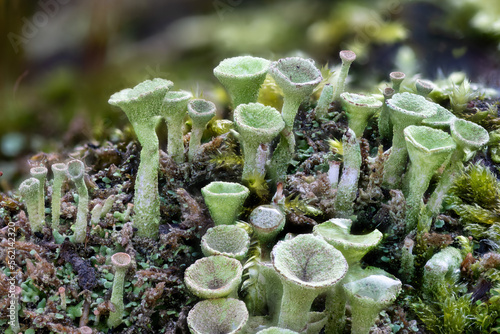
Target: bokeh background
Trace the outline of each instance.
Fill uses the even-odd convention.
[[[351,90],[372,90],[376,83],[387,78],[389,71],[400,70],[410,75],[419,74],[426,79],[440,79],[455,71],[463,71],[474,82],[498,89],[500,85],[500,0],[443,0],[439,1],[379,0],[322,1],[318,0],[120,0],[42,0],[36,1],[0,0],[0,34],[3,42],[0,48],[0,172],[0,191],[12,190],[20,176],[27,174],[28,158],[39,152],[62,152],[82,143],[96,143],[125,135],[128,124],[126,116],[106,103],[112,93],[133,86],[146,79],[161,77],[174,81],[176,89],[190,90],[197,96],[203,96],[216,102],[221,110],[227,109],[227,98],[211,71],[224,58],[244,54],[259,56],[274,60],[284,56],[297,54],[315,59],[318,67],[339,65],[338,51],[349,48],[356,52],[359,58],[351,68]]]

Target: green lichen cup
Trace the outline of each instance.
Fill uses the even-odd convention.
[[[184,119],[186,115],[189,101],[192,97],[192,93],[185,91],[170,91],[165,93],[165,96],[163,100],[162,113],[167,125],[168,136],[167,149],[168,154],[178,163],[184,162],[184,155],[183,132]]]
[[[235,223],[244,203],[250,192],[247,187],[237,183],[220,181],[214,181],[201,189],[202,194],[215,225],[230,225]]]
[[[188,153],[189,161],[193,161],[194,157],[198,151],[200,146],[203,133],[208,123],[216,114],[216,107],[213,102],[200,99],[195,99],[188,102],[188,114],[192,121],[192,127],[189,144],[189,149]]]
[[[252,103],[257,101],[259,91],[260,87],[264,81],[269,67],[269,61],[263,58],[248,56],[238,56],[240,57],[227,58],[220,62],[213,72],[216,77],[227,90],[233,103],[234,109],[241,104]]]
[[[305,329],[312,303],[319,294],[333,288],[347,273],[348,265],[341,252],[336,249],[325,241],[310,234],[302,234],[290,240],[279,242],[273,249],[271,258],[274,268],[280,277],[283,285],[283,294],[279,317],[278,326],[300,332]]]
[[[235,225],[219,225],[207,230],[207,231],[201,240],[201,246],[204,256],[221,255],[242,261],[246,256],[250,246],[250,237],[244,229]]]
[[[407,200],[406,223],[406,231],[409,232],[416,226],[422,205],[422,198],[429,185],[431,178],[437,171],[450,157],[452,153],[456,148],[456,144],[450,135],[443,131],[423,126],[408,126],[404,131],[407,148],[410,160],[410,167],[408,173],[409,187],[406,196]]]
[[[224,298],[222,299],[212,299],[199,302],[192,308],[188,315],[187,320],[188,326],[192,334],[234,334],[242,332],[243,329],[248,320],[249,314],[243,301],[231,298]]]
[[[152,80],[147,80],[130,89],[125,89],[112,95],[107,103],[121,108],[126,114],[133,127],[141,146],[140,162],[135,181],[134,210],[133,224],[139,236],[157,239],[159,234],[160,208],[158,188],[159,144],[156,128],[161,120],[163,100],[167,91],[173,86],[172,81],[157,78]]]
[[[368,252],[376,247],[382,240],[383,234],[377,229],[367,234],[359,235],[355,235],[350,233],[352,222],[350,219],[344,219],[334,218],[313,227],[313,234],[322,238],[331,245],[340,251],[345,258],[349,266],[359,262]]]
[[[355,133],[357,138],[361,138],[365,129],[369,119],[374,115],[381,110],[383,105],[381,101],[372,96],[345,92],[340,95],[340,100],[343,107],[346,110],[348,119],[348,125]]]
[[[393,134],[392,145],[390,155],[384,167],[383,184],[387,187],[393,189],[399,189],[401,186],[401,180],[405,170],[408,158],[408,154],[404,137],[404,130],[407,126],[414,125],[419,125],[425,119],[434,116],[437,112],[437,104],[427,101],[423,96],[405,92],[395,94],[386,102],[390,112],[390,118],[393,125]]]
[[[239,260],[219,255],[206,257],[199,259],[193,264],[186,269],[184,279],[186,286],[198,297],[206,299],[211,299],[229,297],[237,298],[237,291],[241,282],[242,270],[242,266]]]
[[[447,193],[454,183],[462,169],[467,156],[474,152],[488,143],[489,139],[489,135],[487,131],[479,125],[472,122],[457,118],[453,118],[450,124],[450,129],[451,135],[457,146],[456,150],[452,154],[448,165],[443,173],[439,182],[436,188],[432,194],[425,208],[425,214],[419,222],[419,231],[426,232],[429,228],[429,222],[430,218],[438,214],[444,199]]]
[[[400,292],[402,284],[399,280],[382,275],[370,275],[368,277],[353,281],[343,285],[346,294],[351,308],[352,318],[352,333],[361,334],[368,334],[371,328],[374,324],[379,312],[394,302]]]
[[[240,141],[244,156],[244,164],[242,176],[242,180],[247,180],[251,177],[257,174],[264,178],[266,158],[259,162],[257,153],[260,145],[270,146],[271,141],[278,135],[285,125],[280,113],[274,108],[257,103],[251,103],[247,104],[241,104],[234,110],[234,120],[236,128],[240,136]]]

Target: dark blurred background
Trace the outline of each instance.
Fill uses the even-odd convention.
[[[128,126],[126,115],[106,104],[109,96],[116,91],[134,86],[144,80],[162,76],[175,82],[175,89],[191,90],[196,96],[203,96],[216,102],[222,109],[227,107],[227,96],[212,74],[212,70],[223,58],[244,54],[260,56],[273,60],[285,56],[298,54],[316,59],[318,67],[339,65],[338,52],[343,49],[353,49],[359,56],[351,71],[351,87],[373,91],[374,84],[387,78],[389,71],[399,70],[431,79],[457,71],[464,71],[471,80],[495,88],[499,88],[500,0],[458,0],[426,1],[388,0],[323,1],[317,0],[121,0],[42,0],[38,1],[0,0],[0,34],[4,43],[0,49],[0,168],[4,175],[0,179],[0,191],[8,190],[16,183],[11,181],[27,171],[26,158],[38,152],[59,152],[85,142],[99,142],[112,137]]]

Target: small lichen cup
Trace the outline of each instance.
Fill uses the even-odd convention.
[[[239,260],[220,255],[201,258],[186,269],[184,279],[186,285],[192,293],[198,297],[205,299],[210,299],[230,297],[237,298],[238,288],[241,282],[242,272],[242,266]]]
[[[323,239],[342,253],[346,260],[350,269],[359,265],[360,261],[368,252],[376,247],[382,240],[383,234],[376,229],[368,234],[360,235],[354,235],[350,233],[352,222],[350,219],[331,219],[312,228],[314,235]],[[329,290],[326,295],[326,314],[327,318],[326,333],[342,333],[345,325],[345,311],[346,297],[341,285],[336,285],[334,289]]]
[[[391,117],[391,121],[393,125],[393,135],[391,151],[388,159],[384,167],[383,184],[387,187],[393,189],[399,189],[401,186],[401,180],[405,170],[408,158],[406,143],[404,137],[404,130],[407,126],[414,125],[420,125],[422,120],[433,116],[437,113],[437,104],[427,101],[423,96],[405,92],[395,94],[386,103],[389,108]]]
[[[250,246],[250,237],[244,229],[235,225],[219,225],[207,230],[201,240],[201,246],[204,256],[221,255],[242,261],[246,256]]]
[[[202,194],[215,225],[230,225],[235,223],[244,203],[250,192],[247,187],[237,183],[220,181],[214,181],[201,189]]]
[[[249,314],[243,301],[231,298],[222,298],[220,299],[211,299],[198,302],[190,311],[187,318],[188,327],[192,334],[205,334],[209,333],[226,334],[234,334],[242,332],[243,329],[248,320]]]
[[[188,108],[188,114],[192,121],[192,126],[189,144],[188,158],[191,163],[194,157],[199,149],[201,142],[202,136],[208,122],[215,116],[216,112],[216,107],[213,102],[200,99],[196,99],[189,101],[187,108]]]
[[[371,328],[374,324],[379,312],[394,302],[400,292],[402,284],[399,280],[382,275],[372,275],[343,285],[345,291],[347,295],[351,309],[352,328],[351,332],[358,334],[368,334]]]
[[[450,157],[452,153],[457,147],[451,136],[443,131],[423,126],[408,126],[404,131],[407,148],[410,160],[410,167],[408,172],[409,187],[406,196],[407,201],[406,220],[406,232],[408,233],[416,227],[422,204],[422,198],[429,185],[431,178],[437,171]]]
[[[468,153],[474,152],[489,142],[489,133],[482,127],[472,122],[457,118],[453,118],[450,124],[450,129],[451,135],[457,146],[451,156],[449,164],[444,171],[436,188],[432,194],[426,206],[424,215],[419,223],[419,231],[425,232],[430,227],[428,224],[428,218],[437,215],[441,208],[442,203],[446,194],[453,184],[463,167],[464,160],[466,159]]]
[[[284,129],[281,132],[280,141],[273,155],[270,172],[274,182],[283,181],[286,175],[286,171],[289,164],[295,151],[295,139],[293,131],[293,124],[300,105],[307,97],[311,95],[315,87],[321,82],[322,78],[320,70],[316,68],[313,61],[299,57],[290,57],[277,60],[271,63],[269,69],[269,73],[280,87],[284,95],[284,102],[281,112],[285,125]]]
[[[269,67],[269,61],[263,58],[248,56],[240,56],[222,60],[214,70],[214,74],[217,78],[227,90],[233,103],[234,109],[241,104],[252,103],[257,101],[260,87],[264,81]]]
[[[113,286],[112,290],[111,301],[115,307],[115,312],[111,311],[107,322],[108,326],[112,328],[116,327],[122,323],[122,320],[125,306],[124,305],[124,298],[123,296],[125,280],[125,276],[128,268],[131,262],[131,258],[129,254],[120,252],[111,256],[111,261],[115,271],[114,275]]]
[[[192,97],[192,93],[185,91],[169,91],[165,93],[162,108],[162,114],[166,122],[168,134],[167,151],[170,156],[178,163],[184,162],[184,155],[183,132],[184,119],[186,115],[189,101]]]
[[[339,101],[340,95],[344,92],[345,82],[347,78],[350,66],[354,61],[356,59],[356,55],[353,51],[349,50],[343,50],[339,52],[342,63],[341,68],[338,75],[334,93],[333,98],[334,101]]]
[[[269,146],[270,143],[280,132],[284,128],[285,124],[279,112],[274,108],[257,103],[251,103],[247,104],[241,104],[234,110],[234,120],[236,128],[240,136],[240,141],[244,156],[244,164],[242,176],[242,180],[247,180],[256,174],[261,174],[258,172],[265,169],[265,164],[268,158],[261,159],[257,159],[259,146],[264,145]],[[266,175],[260,175],[263,179]]]
[[[280,277],[283,285],[283,293],[279,317],[278,326],[300,332],[305,329],[312,303],[319,294],[331,288],[343,278],[347,272],[348,266],[346,260],[340,252],[325,241],[310,234],[302,234],[290,240],[279,242],[273,249],[271,258],[274,268]]]
[[[282,211],[273,205],[262,205],[255,208],[251,213],[248,220],[252,227],[255,236],[258,238],[261,249],[261,259],[268,260],[270,256],[270,251],[277,235],[282,231],[285,225],[286,218]]]
[[[348,125],[355,133],[357,138],[362,137],[364,130],[368,124],[368,120],[374,115],[381,110],[383,105],[381,101],[372,96],[345,92],[340,95],[341,104],[346,111],[348,119]]]

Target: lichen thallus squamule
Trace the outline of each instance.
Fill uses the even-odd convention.
[[[248,223],[239,222],[238,217],[250,192],[244,184],[251,178],[271,179],[275,183],[286,181],[287,171],[295,153],[294,121],[301,104],[308,98],[322,79],[321,73],[311,60],[298,57],[285,58],[273,62],[260,58],[247,56],[224,59],[214,70],[214,74],[229,92],[234,110],[234,135],[239,141],[244,160],[241,183],[214,180],[200,190],[216,227],[208,230],[202,240],[203,257],[185,270],[185,284],[192,293],[203,300],[197,303],[188,314],[187,323],[192,333],[228,333],[247,332],[318,333],[324,328],[327,333],[342,333],[345,325],[345,305],[350,305],[352,333],[368,333],[379,311],[392,303],[400,291],[401,283],[396,277],[378,268],[362,268],[360,263],[363,256],[381,242],[382,234],[377,230],[360,236],[350,233],[362,161],[360,146],[363,133],[371,117],[378,115],[382,137],[389,139],[392,131],[392,145],[384,170],[384,185],[390,189],[403,189],[410,205],[406,218],[407,233],[437,214],[450,181],[442,181],[427,207],[421,201],[436,170],[451,162],[450,171],[442,174],[451,180],[462,166],[465,150],[477,149],[487,142],[487,133],[464,121],[454,119],[427,98],[432,86],[422,81],[417,82],[417,94],[400,92],[404,74],[400,72],[391,72],[392,88],[385,88],[383,96],[355,94],[343,92],[349,68],[357,56],[351,51],[341,51],[342,66],[336,84],[325,84],[315,113],[318,119],[327,119],[329,107],[333,103],[345,110],[348,118],[348,128],[343,137],[343,169],[340,180],[329,180],[335,189],[334,218],[316,226],[313,233],[295,236],[287,235],[284,240],[275,242],[286,223],[286,210],[283,198],[277,198],[270,204],[257,206],[249,216]],[[202,149],[200,145],[206,125],[216,114],[215,104],[195,98],[187,91],[171,91],[173,82],[163,79],[145,80],[133,88],[125,89],[110,96],[109,103],[122,109],[131,123],[141,147],[140,163],[135,182],[133,225],[139,237],[159,239],[160,199],[158,190],[159,146],[156,128],[162,118],[167,122],[168,132],[167,152],[175,163],[194,162]],[[83,161],[73,160],[66,164],[59,163],[52,166],[54,177],[52,188],[52,228],[56,237],[60,218],[61,187],[66,175],[74,182],[78,193],[78,212],[71,241],[84,244],[88,233],[88,192],[85,182],[85,166]],[[23,182],[19,189],[25,199],[32,231],[42,233],[45,226],[45,188],[47,169],[41,166],[32,170],[33,177]],[[111,258],[115,272],[111,301],[114,306],[107,323],[111,328],[120,325],[124,314],[123,289],[127,269],[132,260],[128,253],[116,252]],[[281,111],[257,102],[260,88],[268,74],[283,92],[284,103]],[[187,114],[192,120],[192,130],[186,160],[183,136],[184,121]],[[318,295],[326,296],[325,310],[313,313],[311,306]],[[452,136],[427,126],[451,126]],[[426,266],[426,277],[433,277],[433,265]],[[427,173],[421,180],[417,175],[422,169]],[[445,116],[430,121],[438,113]],[[402,179],[409,160],[409,170]],[[429,159],[436,162],[431,165],[426,163]]]

